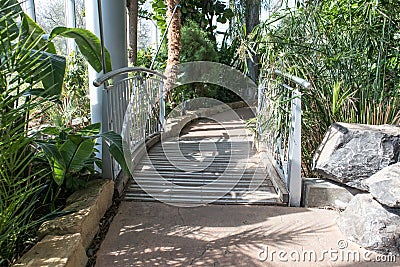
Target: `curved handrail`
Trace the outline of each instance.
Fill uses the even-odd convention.
[[[165,80],[168,78],[166,76],[156,71],[148,69],[149,68],[139,67],[124,67],[107,73],[98,78],[93,81],[93,85],[97,87],[98,87],[110,79],[118,75],[131,72],[146,72],[157,76]]]
[[[274,73],[282,77],[286,78],[303,87],[304,88],[309,89],[311,87],[311,83],[303,79],[293,75],[287,73],[281,72],[283,71],[277,70],[275,68]]]

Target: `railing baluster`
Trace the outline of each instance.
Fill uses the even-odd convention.
[[[307,89],[311,87],[310,83],[298,77],[275,70],[271,76],[277,75],[287,83],[276,84],[276,80],[272,81],[266,78],[262,79],[259,91],[258,112],[257,129],[260,139],[264,140],[267,150],[276,163],[275,167],[282,180],[284,181],[289,192],[289,204],[292,206],[299,206],[301,195],[301,99],[301,95],[300,91],[289,85],[294,85],[303,89]]]
[[[155,71],[143,68],[133,67],[129,67],[112,71],[106,74],[94,81],[94,86],[99,86],[105,82],[105,87],[103,96],[107,115],[103,122],[107,126],[102,128],[105,130],[112,130],[122,135],[124,141],[128,143],[129,152],[133,153],[139,144],[142,144],[148,136],[158,133],[164,127],[159,127],[159,122],[163,126],[165,111],[164,100],[162,95],[163,91],[163,82],[167,77]],[[112,169],[107,175],[112,173],[114,180],[121,169],[114,160],[109,164]],[[114,84],[109,86],[107,82],[111,79],[114,79]],[[103,170],[109,168],[104,165],[107,158],[103,158]],[[133,73],[133,76],[127,77],[127,73]],[[152,112],[158,106],[158,112]]]

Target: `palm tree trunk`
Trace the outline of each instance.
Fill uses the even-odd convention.
[[[170,94],[176,81],[178,70],[178,65],[180,61],[181,35],[181,22],[180,17],[181,13],[180,8],[177,8],[174,15],[173,13],[175,6],[179,4],[181,0],[166,0],[167,8],[166,18],[168,23],[172,17],[171,25],[168,30],[167,36],[168,40],[168,56],[167,65],[165,73],[167,79],[164,91],[167,98]]]
[[[138,16],[138,0],[128,0],[127,3],[128,14],[129,26],[129,63],[134,66],[137,64],[137,51],[138,49],[137,44]]]
[[[245,1],[245,9],[246,31],[247,36],[251,33],[255,26],[259,24],[260,22],[261,1],[259,0],[249,0]],[[258,78],[259,72],[258,66],[259,60],[258,56],[256,54],[252,53],[252,59],[247,59],[248,70],[248,74],[253,81],[257,82]]]

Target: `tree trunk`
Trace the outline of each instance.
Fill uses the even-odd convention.
[[[259,0],[248,0],[244,2],[246,6],[245,10],[246,30],[246,34],[248,35],[251,33],[255,26],[259,24],[260,22],[261,1]],[[258,66],[259,60],[257,55],[252,53],[252,60],[251,58],[247,59],[248,70],[248,74],[253,81],[257,82],[259,71]]]
[[[137,43],[137,39],[138,33],[137,35],[138,25],[138,0],[127,0],[128,17],[129,25],[129,45],[128,49],[129,53],[129,64],[135,66],[137,63],[137,52],[138,48]]]
[[[167,20],[167,25],[172,17],[172,21],[167,33],[168,43],[168,57],[166,70],[165,75],[167,76],[167,80],[165,84],[165,89],[164,91],[167,97],[169,96],[174,85],[176,81],[178,70],[178,65],[180,61],[181,35],[181,22],[180,17],[181,13],[180,8],[177,8],[175,13],[173,17],[173,11],[176,5],[180,4],[180,0],[166,0],[167,8],[166,18]]]

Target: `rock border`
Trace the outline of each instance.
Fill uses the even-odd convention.
[[[108,209],[112,205],[114,190],[114,182],[106,179],[96,179],[88,182],[87,187],[74,192],[67,200],[67,205],[63,211],[75,211],[75,212],[47,221],[40,226],[38,233],[40,241],[19,259],[13,266],[27,266],[34,267],[38,266],[59,267],[63,266],[68,267],[85,267],[88,260],[86,251],[99,229],[99,224],[100,220]]]

